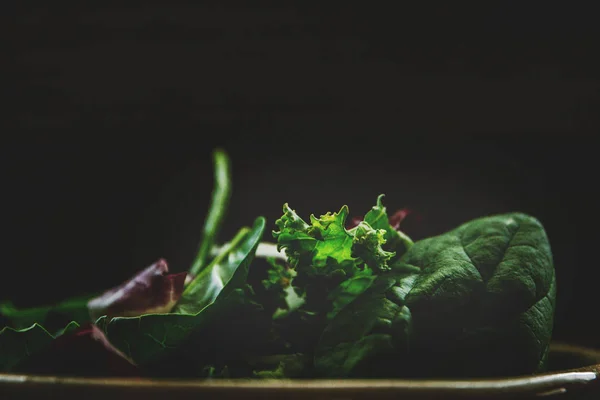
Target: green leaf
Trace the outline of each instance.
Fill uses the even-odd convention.
[[[263,279],[261,283],[266,293],[268,293],[271,299],[270,303],[276,304],[277,308],[274,313],[274,319],[285,315],[290,311],[298,307],[302,302],[297,296],[292,285],[293,279],[296,275],[295,270],[289,267],[284,261],[269,256],[266,260],[269,266],[266,271],[267,279]]]
[[[367,222],[363,221],[354,229],[353,252],[363,259],[369,267],[382,271],[386,271],[390,269],[388,265],[389,260],[396,254],[394,253],[383,250],[382,245],[386,243],[385,234],[385,230],[381,229],[373,229]]]
[[[80,324],[75,321],[71,321],[71,322],[67,324],[64,328],[57,331],[52,337],[56,338],[72,331],[80,327]]]
[[[196,282],[190,283],[186,299],[174,313],[144,315],[137,317],[118,317],[110,320],[102,319],[98,321],[99,326],[103,326],[110,341],[138,364],[143,364],[154,360],[165,352],[176,349],[189,339],[191,335],[212,325],[228,311],[248,302],[243,289],[249,266],[265,228],[265,218],[259,217],[255,222],[251,231],[243,235],[244,239],[238,242],[220,262],[212,263],[206,274],[215,279],[205,280],[202,274],[198,275]],[[200,289],[204,287],[212,293],[207,297]],[[212,299],[205,305],[208,299]]]
[[[275,222],[280,231],[274,231],[273,236],[277,241],[278,249],[284,249],[288,258],[288,262],[302,273],[310,275],[329,275],[338,271],[344,271],[343,274],[353,273],[357,266],[362,261],[353,256],[355,240],[354,231],[345,230],[345,224],[348,213],[348,206],[343,206],[337,214],[329,212],[316,219],[315,215],[310,216],[310,225],[300,218],[286,203],[284,209],[284,215]]]
[[[310,216],[311,226],[303,220],[285,203],[284,208],[284,215],[275,222],[280,231],[272,232],[278,243],[278,249],[285,249],[290,263],[293,267],[303,267],[308,273],[321,274],[327,274],[332,272],[328,266],[346,264],[354,265],[356,261],[352,254],[353,236],[348,233],[344,226],[348,213],[348,208],[344,205],[338,213],[327,213],[318,218],[313,215]]]
[[[374,229],[366,220],[350,230],[345,228],[349,207],[343,206],[338,213],[327,213],[318,218],[311,214],[309,224],[300,218],[289,206],[284,204],[284,215],[275,223],[280,230],[273,232],[279,249],[285,249],[289,262],[297,271],[294,283],[306,301],[304,307],[308,311],[320,313],[324,312],[331,318],[342,308],[370,286],[374,278],[373,271],[379,273],[390,269],[388,263],[395,254],[384,249],[386,229]],[[387,217],[383,208],[379,207],[377,216],[372,209],[369,219],[381,226],[385,226],[379,219]]]
[[[172,312],[184,314],[196,314],[213,302],[219,294],[227,295],[227,290],[240,286],[245,283],[249,266],[253,258],[262,235],[263,229],[256,229],[252,231],[248,228],[242,228],[228,245],[227,249],[221,253],[189,283]],[[228,286],[228,282],[235,281],[232,285]]]
[[[41,350],[52,342],[52,340],[68,331],[78,328],[80,325],[73,321],[54,335],[50,333],[40,325],[36,323],[27,328],[21,329],[15,329],[10,327],[6,327],[0,330],[0,372],[9,372],[16,365],[23,360]]]
[[[308,233],[312,236],[318,239],[313,257],[313,265],[317,267],[322,267],[326,265],[329,258],[335,260],[339,265],[351,261],[356,261],[352,254],[353,237],[345,228],[345,223],[349,212],[347,206],[343,206],[339,212],[333,214],[329,212],[317,219],[314,215],[310,216],[312,226],[308,229]]]
[[[198,252],[195,260],[189,270],[190,275],[196,276],[206,266],[206,262],[218,234],[224,218],[231,194],[230,161],[225,151],[218,149],[213,153],[214,169],[214,186],[211,205],[205,221]]]
[[[91,321],[87,306],[87,302],[95,296],[92,295],[69,299],[53,305],[20,309],[16,307],[10,302],[6,302],[0,303],[0,314],[10,321],[9,326],[16,329],[22,329],[30,327],[35,323],[42,324],[51,331],[62,329],[69,321],[75,321],[81,324]]]
[[[262,283],[266,290],[272,290],[283,294],[283,290],[289,286],[296,272],[290,268],[282,261],[273,257],[266,258],[266,260],[270,266],[267,270],[267,279],[263,280]]]
[[[275,222],[280,231],[273,231],[273,236],[277,241],[277,251],[284,249],[287,256],[288,260],[293,267],[297,267],[300,257],[305,257],[312,252],[317,244],[317,240],[308,233],[310,226],[291,209],[286,202],[283,207],[284,215]]]
[[[400,366],[403,362],[402,358],[407,354],[411,334],[412,324],[410,310],[404,304],[404,299],[415,280],[416,274],[395,275],[387,273],[378,276],[366,290],[359,286],[360,294],[338,312],[325,328],[315,351],[315,368],[318,376],[329,377],[387,377],[396,376],[394,368],[390,368],[386,361],[394,358],[396,367]]]
[[[494,376],[527,374],[542,370],[552,331],[556,285],[551,249],[545,232],[540,222],[534,218],[519,212],[476,219],[442,235],[417,242],[401,260],[402,265],[420,267],[422,271],[405,301],[413,313],[416,339],[412,351],[413,373],[426,372],[441,376]],[[446,363],[438,362],[442,353]]]
[[[373,274],[373,270],[367,267],[344,281],[330,293],[329,298],[333,304],[333,309],[328,313],[327,318],[330,319],[334,318],[340,310],[350,303],[370,287],[377,276]]]
[[[383,204],[384,195],[382,194],[377,197],[377,204],[365,215],[364,220],[366,222],[374,229],[378,230],[380,229],[384,230],[386,242],[384,248],[393,252],[395,252],[398,257],[405,253],[413,244],[413,242],[407,235],[400,231],[393,228],[390,224],[386,209]]]

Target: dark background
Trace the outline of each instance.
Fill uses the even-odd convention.
[[[185,270],[194,257],[212,188],[211,150],[223,145],[233,161],[233,196],[221,240],[227,240],[242,225],[250,225],[257,215],[266,215],[271,230],[286,200],[302,215],[325,213],[348,203],[352,214],[364,214],[382,192],[389,208],[411,207],[422,216],[421,223],[407,218],[406,231],[416,239],[444,232],[469,219],[500,212],[522,211],[538,217],[547,229],[554,255],[559,289],[555,338],[599,346],[598,303],[596,148],[591,139],[600,127],[599,111],[600,67],[597,57],[600,29],[591,10],[505,3],[499,7],[386,8],[363,5],[324,8],[284,5],[270,7],[158,4],[124,7],[104,1],[101,6],[64,3],[8,7],[0,16],[6,50],[2,65],[3,88],[1,166],[2,226],[0,296],[23,306],[42,304],[115,285],[160,257],[166,257],[174,271]]]

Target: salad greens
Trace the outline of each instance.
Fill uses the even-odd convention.
[[[54,335],[50,333],[40,325],[36,323],[27,328],[21,329],[15,329],[11,327],[5,327],[0,330],[0,363],[0,370],[5,371],[9,371],[22,360],[47,346],[57,337],[79,327],[76,322],[72,322]]]
[[[53,306],[19,310],[11,302],[0,303],[0,315],[6,326],[0,330],[0,372],[63,374],[164,376],[210,378],[415,377],[465,377],[528,374],[544,371],[552,332],[556,286],[551,249],[542,224],[533,217],[520,213],[488,216],[470,221],[449,232],[414,242],[399,228],[407,210],[388,215],[383,194],[363,217],[349,220],[349,207],[304,219],[286,203],[281,217],[272,224],[271,240],[267,235],[267,220],[259,215],[251,226],[242,226],[232,240],[219,244],[219,235],[231,193],[230,162],[224,150],[214,151],[215,174],[212,201],[203,229],[198,254],[188,270],[171,273],[166,260],[158,260],[122,284],[97,295],[62,302]]]

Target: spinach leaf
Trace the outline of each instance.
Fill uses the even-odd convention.
[[[331,319],[343,308],[354,300],[358,296],[371,286],[377,275],[374,274],[372,269],[366,267],[353,276],[345,280],[330,292],[329,299],[332,303],[333,309],[327,314],[327,318]]]
[[[30,327],[37,322],[42,325],[51,332],[58,331],[71,321],[75,321],[80,324],[88,322],[91,320],[87,306],[87,302],[94,296],[83,296],[62,301],[56,304],[46,306],[27,308],[17,308],[10,302],[6,302],[0,303],[0,313],[4,318],[8,320],[7,326],[11,327],[18,330]]]
[[[105,329],[107,336],[112,343],[138,364],[142,364],[152,361],[166,352],[176,349],[190,338],[194,332],[205,329],[232,309],[247,301],[243,289],[249,266],[265,228],[265,218],[259,217],[255,222],[252,229],[244,233],[243,240],[239,240],[220,261],[214,262],[189,285],[188,290],[182,297],[181,306],[177,306],[174,313],[166,314],[152,314],[135,317],[118,317],[109,320],[103,316],[97,323]],[[211,292],[210,296],[206,296],[204,291]],[[210,343],[202,343],[203,346],[210,346]],[[204,279],[210,277],[215,279]]]
[[[250,228],[243,227],[236,235],[224,251],[220,254],[188,284],[173,311],[174,313],[187,314],[196,314],[214,301],[220,295],[226,296],[229,290],[242,286],[246,280],[250,263],[253,259],[262,232],[256,231],[250,237]],[[227,284],[232,281],[231,285]]]
[[[224,218],[231,194],[230,161],[227,155],[223,150],[218,149],[213,153],[214,169],[214,186],[212,194],[212,200],[209,212],[206,218],[197,255],[188,272],[193,276],[197,275],[206,265],[207,259],[214,244]]]
[[[316,349],[314,359],[316,372],[319,376],[330,377],[376,377],[380,378],[398,376],[404,362],[402,358],[408,354],[412,326],[411,313],[404,303],[406,296],[418,276],[414,273],[401,274],[387,273],[378,276],[371,285],[337,313],[324,330]]]
[[[400,260],[397,268],[419,272],[396,276],[397,270],[379,275],[369,288],[341,309],[324,330],[315,353],[315,368],[322,376],[445,377],[511,376],[543,371],[552,331],[556,285],[551,251],[546,234],[540,222],[520,212],[475,219],[445,234],[416,242]]]
[[[80,326],[76,322],[72,322],[54,335],[50,333],[40,325],[36,323],[27,328],[21,329],[15,329],[10,327],[6,327],[0,330],[0,353],[3,357],[0,357],[0,372],[9,372],[16,365],[23,360],[48,346],[55,338]]]
[[[111,345],[105,335],[96,325],[88,323],[82,326],[72,324],[66,328],[64,333],[50,342],[43,348],[24,359],[14,366],[13,372],[41,375],[88,376],[139,376],[139,370],[125,355]]]
[[[463,376],[503,376],[533,373],[543,369],[552,330],[556,287],[552,255],[547,236],[540,222],[534,218],[521,213],[512,213],[476,219],[442,235],[417,242],[400,261],[404,266],[418,266],[422,270],[405,301],[413,314],[414,342],[411,351],[411,372],[417,376],[428,374],[442,377]]]

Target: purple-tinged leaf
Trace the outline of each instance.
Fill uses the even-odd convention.
[[[184,288],[187,273],[168,274],[168,266],[165,260],[160,259],[121,285],[109,290],[88,302],[88,307],[90,314],[94,320],[106,314],[109,318],[120,316],[125,317],[132,317],[144,314],[157,314],[170,312],[180,298]]]
[[[412,210],[405,208],[404,208],[397,211],[389,217],[389,223],[395,230],[399,230],[401,222],[411,213],[412,213]]]

